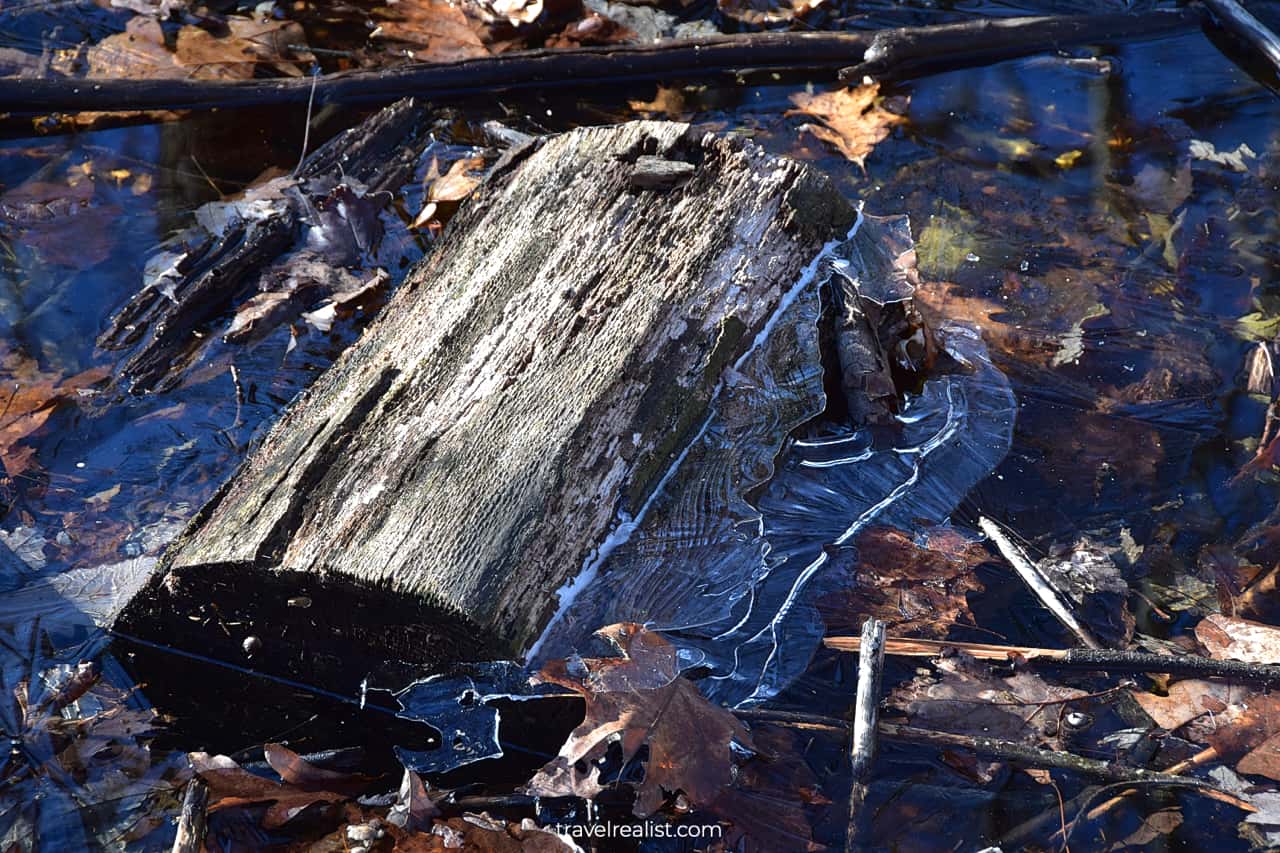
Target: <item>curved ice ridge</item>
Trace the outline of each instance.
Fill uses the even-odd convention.
[[[561,608],[530,654],[531,663],[575,652],[599,626],[634,620],[660,631],[711,671],[700,686],[712,697],[726,704],[752,704],[775,696],[804,672],[825,631],[814,602],[837,588],[841,579],[828,572],[828,548],[848,547],[871,525],[913,526],[944,521],[968,491],[995,468],[1010,446],[1017,404],[1006,377],[992,365],[977,331],[951,322],[937,330],[946,350],[964,369],[931,379],[904,407],[894,431],[855,429],[814,439],[794,439],[789,434],[824,411],[826,401],[818,337],[821,291],[827,284],[883,304],[905,298],[912,292],[888,247],[910,247],[906,218],[879,220],[861,217],[844,241],[827,245],[807,268],[750,349],[728,372],[712,403],[710,416],[634,519],[623,518],[576,579],[561,591]]]

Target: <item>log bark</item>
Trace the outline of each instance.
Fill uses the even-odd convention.
[[[787,295],[826,244],[849,229],[857,215],[827,181],[801,164],[767,155],[748,141],[695,134],[683,123],[637,122],[613,128],[587,128],[532,144],[492,175],[451,222],[437,251],[413,271],[366,334],[300,398],[170,550],[155,580],[132,603],[117,626],[120,632],[241,662],[279,675],[350,690],[388,659],[427,665],[494,654],[517,655],[533,643],[557,605],[557,591],[603,546],[618,515],[638,512],[705,419],[707,407],[734,363],[754,348],[786,304]],[[665,170],[671,181],[632,180],[641,156],[687,164]]]

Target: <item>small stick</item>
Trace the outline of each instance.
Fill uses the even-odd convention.
[[[946,749],[962,749],[983,756],[1030,767],[1062,769],[1111,782],[1138,782],[1150,780],[1172,780],[1181,778],[1172,774],[1127,766],[1117,763],[1088,758],[1071,753],[1046,750],[1011,741],[941,732],[881,722],[879,729],[880,736],[886,739]]]
[[[989,518],[981,517],[978,522],[980,528],[991,540],[1027,586],[1062,624],[1066,627],[1089,649],[1099,649],[1103,647],[1076,617],[1071,607],[1018,546],[1014,543],[996,523]]]
[[[936,657],[948,649],[962,651],[976,658],[1011,663],[1022,663],[1034,669],[1045,668],[1134,673],[1165,673],[1177,676],[1201,678],[1219,678],[1271,685],[1280,685],[1280,666],[1255,664],[1226,660],[1217,660],[1194,655],[1173,656],[1131,651],[1098,649],[1055,649],[905,638],[891,638],[886,641],[885,652],[890,655],[917,657]],[[824,640],[826,647],[841,651],[857,652],[862,641],[856,637],[829,637]]]
[[[1215,748],[1209,747],[1192,756],[1167,768],[1161,773],[1171,776],[1177,776],[1187,771],[1203,765],[1219,758],[1219,754]],[[1098,806],[1091,809],[1084,816],[1085,820],[1090,821],[1096,820],[1124,801],[1125,797],[1137,789],[1127,788]],[[1052,844],[1058,836],[1065,836],[1069,829],[1062,827],[1051,839]],[[1072,823],[1079,820],[1078,816]]]
[[[206,817],[209,791],[207,783],[198,776],[193,776],[186,789],[177,830],[171,853],[198,853],[202,850],[206,829]]]
[[[1243,5],[1235,0],[1204,0],[1204,5],[1211,11],[1213,19],[1224,30],[1248,44],[1265,57],[1273,68],[1280,74],[1280,38],[1247,10]]]
[[[884,621],[867,619],[863,627],[853,725],[850,740],[850,759],[853,783],[850,794],[847,833],[847,851],[862,850],[861,841],[866,823],[863,807],[877,752],[878,721],[884,666],[886,627]]]

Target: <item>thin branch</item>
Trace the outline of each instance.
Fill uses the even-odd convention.
[[[1197,8],[1175,11],[1100,15],[1027,17],[882,31],[878,34],[857,32],[753,33],[661,42],[655,44],[524,51],[450,62],[339,72],[310,79],[306,77],[243,81],[49,78],[0,77],[0,112],[31,116],[53,112],[206,109],[307,103],[314,84],[317,103],[386,103],[407,96],[442,99],[501,91],[608,88],[627,82],[737,77],[746,72],[793,71],[831,72],[862,61],[875,44],[893,43],[900,77],[925,68],[962,67],[1084,43],[1146,37],[1194,29],[1202,18]]]
[[[913,657],[935,657],[949,650],[962,651],[975,658],[1010,663],[1021,663],[1031,668],[1068,669],[1099,672],[1146,673],[1164,673],[1176,676],[1202,678],[1218,678],[1269,685],[1280,685],[1280,666],[1211,659],[1194,655],[1167,655],[1119,650],[1093,649],[1055,649],[905,638],[889,638],[886,642],[886,654]],[[862,641],[856,637],[828,637],[824,641],[825,646],[840,651],[857,652]]]
[[[1204,0],[1205,6],[1210,10],[1213,19],[1221,28],[1237,38],[1247,43],[1265,58],[1276,72],[1280,74],[1280,38],[1236,0]]]
[[[1046,608],[1089,649],[1099,649],[1103,647],[1078,618],[1070,604],[1048,581],[1017,544],[1008,537],[1002,528],[989,518],[983,517],[977,522],[980,528],[992,541],[1031,592],[1044,604]]]

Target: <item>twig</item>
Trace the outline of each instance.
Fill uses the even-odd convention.
[[[208,785],[199,776],[193,776],[186,789],[176,835],[171,853],[198,853],[202,850],[206,829],[206,818],[209,792]]]
[[[1056,618],[1089,649],[1101,649],[1101,645],[1087,628],[1079,621],[1070,605],[1047,580],[1021,549],[1013,542],[995,522],[982,516],[978,522],[980,528],[993,542],[1001,554],[1010,563],[1024,583]]]
[[[1096,820],[1124,801],[1125,797],[1137,789],[1130,787],[1126,787],[1108,800],[1084,813],[1084,807],[1097,797],[1091,794],[1080,808],[1070,827],[1064,826],[1051,839],[1051,844],[1057,837],[1062,836],[1065,842],[1076,822],[1080,820],[1080,815],[1083,814],[1086,821]],[[1216,749],[1211,746],[1194,755],[1171,766],[1162,772],[1170,776],[1176,776],[1220,758]]]
[[[1062,835],[1062,842],[1064,846],[1069,844],[1071,836],[1084,818],[1084,822],[1091,820],[1096,810],[1086,811],[1090,803],[1109,792],[1136,785],[1149,786],[1178,787],[1190,789],[1216,800],[1232,805],[1248,813],[1256,812],[1257,808],[1240,798],[1222,791],[1200,780],[1172,777],[1166,778],[1149,778],[1143,780],[1104,786],[1091,793],[1080,810]]]
[[[733,709],[733,714],[743,721],[769,723],[787,726],[793,728],[843,733],[849,733],[849,722],[833,717],[796,712],[751,708],[753,709]],[[576,698],[581,698],[579,694],[564,694]]]
[[[1174,775],[1080,756],[1073,753],[1046,750],[1011,741],[941,732],[887,723],[880,723],[879,735],[886,739],[946,749],[963,749],[978,755],[1030,767],[1062,769],[1111,782],[1130,782],[1180,779]]]
[[[913,657],[935,657],[949,649],[964,652],[975,658],[1010,663],[1021,663],[1033,668],[1045,668],[1134,673],[1165,673],[1176,676],[1203,678],[1219,678],[1270,685],[1280,685],[1280,666],[1253,664],[1236,661],[1211,659],[1193,655],[1164,655],[1132,651],[1097,649],[1068,649],[1064,650],[904,638],[891,638],[886,641],[886,654]],[[856,637],[829,637],[824,640],[826,647],[841,651],[857,652],[862,641]]]
[[[1236,0],[1204,0],[1205,5],[1211,11],[1213,20],[1224,30],[1248,44],[1266,58],[1273,69],[1280,73],[1280,38]]]
[[[918,59],[932,55],[929,68],[955,67],[1039,52],[1074,43],[1158,35],[1197,27],[1202,17],[1195,8],[1169,12],[1011,18],[994,25],[981,21],[871,33],[779,32],[726,35],[642,45],[523,51],[437,64],[415,64],[379,70],[357,70],[321,75],[315,82],[318,103],[386,103],[409,95],[441,99],[503,91],[602,88],[625,82],[737,77],[743,73],[794,70],[834,70],[861,61],[877,37],[915,46]],[[241,81],[42,78],[0,78],[0,111],[25,116],[60,111],[101,111],[205,109],[306,103],[313,83],[307,77]],[[904,74],[922,63],[910,63],[901,49],[898,56]],[[934,56],[931,45],[941,37],[949,48]]]
[[[862,632],[854,716],[850,740],[850,756],[853,781],[849,801],[846,850],[852,851],[861,850],[865,826],[864,803],[877,752],[878,721],[884,666],[886,627],[884,621],[867,618]]]

